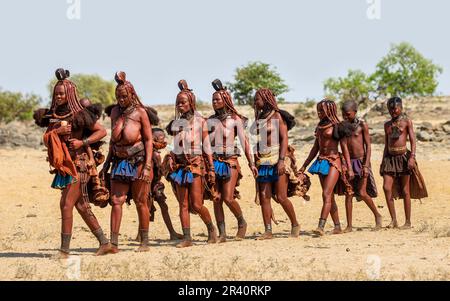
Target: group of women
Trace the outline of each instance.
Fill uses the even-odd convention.
[[[315,144],[301,168],[296,167],[293,147],[289,145],[288,132],[295,124],[293,116],[278,107],[276,97],[270,89],[263,88],[256,91],[253,104],[255,121],[248,130],[258,139],[253,149],[246,133],[248,119],[237,111],[229,91],[216,79],[212,84],[214,91],[212,97],[213,115],[206,119],[196,110],[196,98],[186,81],[182,80],[177,84],[180,90],[176,98],[175,117],[166,128],[166,132],[174,137],[173,148],[163,160],[160,170],[170,183],[178,202],[183,235],[178,247],[187,247],[192,245],[190,226],[190,213],[198,214],[206,226],[208,233],[208,243],[225,242],[227,238],[223,203],[230,209],[237,221],[236,240],[245,239],[247,224],[242,210],[237,200],[240,196],[237,188],[242,177],[239,161],[240,152],[234,141],[239,141],[250,169],[255,179],[255,189],[261,208],[265,231],[258,239],[269,239],[273,237],[272,230],[273,211],[271,204],[272,199],[281,205],[290,220],[292,237],[299,237],[300,227],[290,196],[297,195],[304,196],[309,187],[304,172],[313,159],[319,155],[309,171],[319,175],[323,191],[323,205],[316,234],[323,235],[326,219],[330,213],[335,225],[334,233],[340,233],[339,217],[334,195],[335,187],[341,183],[344,190],[351,190],[346,179],[353,177],[349,154],[344,137],[338,129],[339,122],[336,105],[333,101],[325,100],[317,103],[318,121]],[[107,133],[98,120],[101,114],[88,100],[79,99],[75,84],[69,80],[70,73],[63,69],[58,69],[51,108],[38,110],[35,114],[36,123],[47,128],[44,138],[55,178],[53,187],[62,190],[61,202],[62,226],[60,256],[68,256],[72,225],[72,213],[74,205],[101,244],[96,255],[101,255],[118,252],[120,226],[122,217],[122,205],[129,199],[135,200],[139,221],[140,251],[148,251],[148,235],[152,196],[155,192],[150,184],[155,176],[154,162],[155,142],[151,128],[159,122],[155,111],[143,105],[131,83],[127,80],[125,72],[115,73],[117,103],[108,109],[108,114],[111,118],[111,137],[108,156],[104,158],[99,151],[99,145]],[[111,238],[107,239],[90,208],[89,202],[105,207],[108,201],[111,205]],[[204,202],[205,198],[212,200],[218,231]],[[97,174],[97,166],[103,163],[103,169]],[[327,167],[328,173],[320,172]]]

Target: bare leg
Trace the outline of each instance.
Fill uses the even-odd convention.
[[[345,230],[344,229],[344,233],[352,232],[352,211],[353,199],[353,195],[346,195],[345,198],[346,215],[347,221],[347,226]]]
[[[272,232],[271,220],[272,214],[271,200],[272,194],[272,183],[259,183],[259,189],[258,193],[259,193],[260,202],[265,230],[264,234],[256,238],[259,240],[270,239],[273,237]]]
[[[171,221],[167,204],[163,201],[160,202],[158,202],[159,208],[160,206],[162,216],[165,224],[169,232],[170,236],[170,240],[182,239],[183,237],[184,236],[176,232]]]
[[[194,181],[190,184],[189,195],[191,202],[194,211],[199,214],[200,217],[207,227],[208,233],[208,243],[216,243],[218,239],[217,236],[217,232],[212,222],[212,219],[208,210],[203,203],[203,182],[202,184],[203,179],[199,176],[194,177]]]
[[[176,247],[181,248],[192,246],[192,240],[190,232],[190,222],[189,209],[188,190],[187,186],[175,185],[176,193],[179,204],[180,213],[179,214],[184,236],[183,241],[179,243]]]
[[[330,168],[329,173],[326,177],[321,176],[320,178],[322,187],[322,191],[323,205],[321,212],[319,226],[314,232],[319,235],[324,235],[323,221],[327,221],[326,220],[332,209],[333,205],[336,206],[336,204],[333,200],[334,188],[338,180],[340,175],[338,171],[334,168]],[[333,210],[334,211],[332,217],[335,224],[336,225],[335,219],[339,220],[337,213],[337,207],[334,207]]]
[[[410,177],[408,174],[407,176],[403,176],[400,178],[402,187],[402,191],[404,198],[404,202],[405,220],[405,224],[399,229],[410,229],[411,227],[411,208],[410,187]]]
[[[300,232],[300,227],[296,217],[294,206],[287,196],[288,180],[288,176],[285,174],[280,176],[278,180],[275,184],[275,191],[278,201],[288,216],[290,220],[291,224],[291,237],[298,237]]]
[[[338,212],[337,202],[336,204],[335,197],[334,193],[333,191],[332,198],[332,202],[330,211],[330,215],[333,221],[334,225],[333,234],[341,234],[342,232]]]
[[[138,216],[139,224],[139,231],[141,240],[141,244],[137,251],[138,252],[144,252],[149,251],[148,243],[148,239],[149,225],[150,215],[148,206],[148,202],[149,194],[150,184],[142,180],[137,180],[131,183],[131,187],[132,195],[135,202]]]
[[[219,199],[219,200],[213,202],[214,212],[217,225],[217,226],[219,230],[219,243],[225,242],[226,240],[225,218],[224,214],[223,203],[223,197],[222,197],[224,189],[223,184],[225,183],[221,180],[216,180],[216,191],[220,192]]]
[[[237,220],[238,224],[238,230],[235,236],[237,240],[241,240],[245,238],[247,228],[247,224],[245,220],[239,203],[235,200],[234,196],[234,192],[237,181],[239,174],[237,169],[231,169],[231,176],[229,180],[223,183],[222,190],[221,198],[233,214]]]
[[[381,229],[382,225],[381,223],[382,221],[382,217],[380,213],[379,213],[375,204],[372,199],[367,193],[367,184],[368,178],[366,177],[361,180],[361,182],[359,190],[360,195],[363,200],[372,212],[374,215],[376,224],[374,229],[377,230]]]
[[[395,207],[394,201],[392,193],[394,181],[394,178],[391,176],[386,174],[384,175],[383,176],[383,188],[387,204],[391,218],[391,223],[386,227],[389,228],[398,228],[398,223],[397,223]]]
[[[68,258],[70,247],[70,242],[72,234],[73,222],[73,209],[77,201],[81,195],[80,181],[75,182],[77,183],[71,184],[62,191],[60,202],[60,208],[62,220],[61,227],[61,246],[59,251],[55,258],[61,259]]]
[[[111,181],[111,196],[112,206],[110,223],[111,223],[110,227],[111,231],[111,243],[113,246],[114,252],[118,253],[118,240],[121,222],[122,216],[122,207],[127,198],[127,194],[129,189],[129,184],[121,182],[115,181]]]
[[[91,208],[88,202],[84,200],[81,196],[75,205],[77,210],[83,219],[99,242],[100,246],[95,255],[97,256],[109,254],[114,252],[113,248],[109,241],[106,237],[95,216],[91,209]]]

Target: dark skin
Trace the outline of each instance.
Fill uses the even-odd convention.
[[[317,137],[308,157],[299,171],[305,172],[306,168],[317,155],[318,154],[326,156],[339,154],[338,146],[340,146],[347,164],[348,176],[351,181],[354,177],[354,174],[351,168],[349,151],[347,145],[347,139],[345,138],[340,139],[339,141],[333,138],[333,128],[331,127],[319,132],[319,136]],[[331,167],[327,176],[319,175],[322,191],[323,206],[321,212],[320,218],[326,220],[329,214],[331,217],[335,225],[340,225],[337,205],[335,201],[334,193],[334,189],[339,179],[340,175],[339,171],[335,167]],[[322,120],[327,119],[322,107],[318,105],[317,110],[319,119]],[[342,233],[340,226],[336,226],[332,234],[338,234]],[[324,235],[324,229],[318,228],[314,231],[320,235]]]
[[[370,209],[374,215],[376,223],[375,229],[378,230],[381,228],[381,223],[382,217],[372,199],[367,193],[367,183],[369,175],[369,171],[371,152],[371,142],[367,123],[361,122],[357,129],[354,131],[353,135],[347,138],[347,144],[351,160],[352,159],[363,159],[364,168],[363,169],[363,177],[359,184],[358,190],[359,194],[363,200]],[[353,195],[347,195],[345,203],[346,205],[347,227],[343,232],[352,232],[352,215]],[[357,111],[351,109],[343,110],[342,111],[342,115],[345,120],[349,122],[355,122]]]
[[[275,194],[278,201],[288,216],[290,220],[292,228],[291,235],[293,237],[297,237],[300,231],[300,227],[297,220],[293,204],[287,197],[288,183],[288,176],[285,172],[286,170],[284,160],[279,160],[277,164],[278,181],[274,183],[258,183],[258,192],[260,201],[264,224],[267,225],[271,224],[272,210],[271,204],[272,194],[272,189],[275,189]],[[267,134],[264,135],[267,137],[267,146],[272,147],[272,130],[278,130],[278,139],[280,147],[279,154],[279,158],[285,158],[288,146],[288,132],[286,124],[279,112],[275,112],[271,119],[267,123]],[[263,110],[265,103],[260,95],[256,93],[255,100],[255,109],[259,111]],[[261,240],[273,238],[272,232],[266,232],[257,239]],[[275,120],[274,125],[278,124],[278,129],[271,127],[273,126],[271,120]]]
[[[147,113],[144,108],[138,107],[135,111],[131,113],[120,137],[111,136],[112,142],[120,146],[124,146],[133,145],[143,140],[145,151],[145,161],[140,163],[137,168],[137,172],[139,176],[138,180],[131,182],[131,184],[113,180],[111,182],[111,199],[112,203],[111,220],[111,232],[115,233],[119,233],[122,216],[122,207],[126,200],[128,192],[131,188],[132,197],[136,205],[139,222],[139,229],[148,231],[149,227],[149,221],[148,196],[144,191],[143,187],[151,182],[153,175],[152,169],[144,168],[144,166],[151,166],[151,155],[153,151],[151,125]],[[116,93],[117,101],[120,107],[124,108],[130,106],[132,102],[132,97],[125,88],[119,88]],[[117,106],[111,111],[111,126],[113,130],[117,126],[122,127],[124,121]],[[112,144],[110,144],[109,153],[103,169],[100,174],[106,173],[109,168],[112,156]],[[141,245],[137,251],[144,252],[149,250],[148,246]]]
[[[222,121],[222,126],[214,126],[214,131],[209,135],[211,139],[211,144],[216,145],[226,145],[235,141],[236,135],[236,131],[248,162],[254,178],[258,176],[258,171],[253,162],[248,138],[245,134],[242,120],[239,116],[233,115],[233,122]],[[233,168],[231,170],[231,176],[229,179],[216,181],[216,189],[219,193],[219,198],[214,203],[214,210],[217,223],[224,222],[225,220],[223,205],[224,202],[236,217],[242,216],[242,211],[238,203],[234,198],[234,192],[238,177],[238,170]],[[217,93],[213,94],[212,104],[215,111],[225,109],[225,104],[221,96]],[[236,238],[241,240],[245,235],[246,227],[244,228],[239,228]],[[223,242],[227,239],[221,236],[219,242]],[[220,139],[221,136],[221,141],[215,141],[216,138]]]
[[[89,205],[83,201],[81,189],[81,181],[75,183],[67,186],[62,192],[60,203],[60,209],[62,218],[61,233],[72,233],[73,223],[73,208],[75,207],[91,231],[94,231],[100,228],[98,221],[95,216],[90,214]],[[69,150],[72,160],[74,160],[76,155],[86,152],[82,140],[83,129],[72,131],[71,124],[61,125],[56,131],[60,137],[70,135]],[[97,121],[90,129],[92,133],[88,138],[89,143],[94,143],[99,141],[107,135],[105,128]],[[55,89],[54,96],[57,107],[67,105],[67,97],[65,89],[63,85],[57,85]],[[111,246],[108,244],[100,247],[96,254],[101,255],[105,254],[110,251]],[[59,257],[63,258],[67,258],[69,255],[63,252],[59,252]]]
[[[198,213],[200,217],[205,224],[213,222],[212,221],[209,211],[203,203],[203,195],[204,187],[202,182],[203,180],[201,176],[195,176],[193,182],[186,185],[181,185],[175,184],[176,196],[179,203],[181,224],[183,228],[190,228],[189,204],[191,204],[193,210]],[[206,159],[209,167],[214,167],[209,136],[206,122],[204,119],[194,117],[190,122],[192,129],[186,133],[191,135],[187,136],[191,141],[191,152],[197,147],[202,146],[204,150]],[[176,101],[176,108],[179,114],[183,114],[194,111],[187,96],[183,94],[178,94]],[[188,240],[184,240],[176,246],[182,248],[192,246],[192,242]],[[216,182],[214,172],[210,172],[208,180],[212,183]],[[215,231],[212,235],[213,239],[207,241],[209,243],[216,243],[216,235]]]
[[[169,232],[170,240],[182,239],[184,236],[176,232],[174,228],[169,214],[169,210],[166,202],[162,201],[163,202],[158,202],[164,222]],[[158,131],[153,133],[153,140],[156,142],[162,143],[166,142],[166,137],[163,131]],[[162,159],[159,152],[153,151],[153,162],[160,162],[157,166],[161,166]],[[149,197],[148,202],[148,208],[151,208],[153,203]],[[140,240],[138,233],[136,240]]]
[[[400,137],[397,140],[392,138],[393,123],[402,113],[402,106],[398,105],[394,107],[389,107],[389,112],[392,118],[390,121],[386,122],[384,126],[385,134],[385,141],[384,156],[389,155],[389,147],[406,147],[407,141],[409,138],[411,149],[411,156],[408,162],[409,171],[413,169],[415,165],[416,141],[415,135],[412,122],[410,119],[399,119],[398,126],[401,131]],[[394,201],[392,194],[393,186],[395,178],[391,175],[385,174],[383,176],[383,188],[386,200],[392,221],[386,228],[398,228],[398,225]],[[410,186],[410,175],[404,175],[399,177],[400,182],[402,189],[402,193],[404,197],[405,224],[400,229],[411,229],[411,209]]]

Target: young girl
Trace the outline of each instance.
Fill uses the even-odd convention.
[[[318,157],[308,171],[312,174],[319,175],[322,191],[323,205],[317,229],[314,232],[319,235],[324,235],[324,229],[328,215],[330,214],[334,223],[334,227],[333,234],[337,234],[342,233],[341,226],[339,221],[338,210],[334,197],[334,191],[337,184],[342,185],[348,194],[353,194],[352,189],[344,172],[348,171],[348,175],[349,179],[353,179],[354,175],[350,165],[350,156],[347,146],[347,142],[342,129],[340,127],[340,121],[337,115],[337,111],[336,104],[330,100],[323,100],[317,104],[317,111],[319,120],[320,120],[315,132],[316,139],[308,157],[299,171],[304,172],[307,167],[319,152]],[[343,161],[338,149],[340,144],[345,161]]]
[[[215,182],[214,164],[211,150],[206,121],[196,110],[196,101],[195,96],[188,86],[185,80],[181,80],[178,84],[180,91],[177,96],[176,101],[176,119],[170,122],[167,128],[168,135],[174,135],[174,149],[169,153],[165,159],[165,169],[169,171],[167,178],[173,185],[180,208],[180,217],[183,230],[183,241],[176,246],[180,248],[192,246],[192,239],[190,231],[190,220],[189,213],[191,212],[199,215],[207,227],[208,235],[208,243],[217,243],[217,234],[209,212],[203,203],[203,197],[204,187],[206,180],[212,187]]]

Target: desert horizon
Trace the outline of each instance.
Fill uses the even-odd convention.
[[[354,201],[354,232],[331,236],[332,223],[329,217],[326,228],[327,235],[317,238],[311,231],[316,228],[322,203],[319,179],[313,176],[309,203],[298,197],[291,198],[302,230],[299,238],[289,238],[290,228],[289,220],[280,206],[272,201],[274,212],[279,224],[273,225],[274,239],[266,241],[254,240],[264,230],[260,207],[254,203],[254,181],[244,158],[239,158],[244,176],[239,189],[243,198],[239,201],[248,224],[247,238],[242,241],[233,241],[238,224],[230,211],[225,207],[228,241],[224,244],[206,245],[207,231],[199,216],[190,215],[194,246],[186,249],[175,249],[176,242],[170,241],[158,207],[154,221],[150,225],[150,252],[136,254],[138,243],[133,240],[137,233],[137,215],[134,204],[124,207],[120,241],[122,251],[117,254],[100,257],[93,256],[97,242],[75,210],[73,237],[71,245],[72,255],[68,262],[52,259],[59,247],[60,233],[59,191],[49,188],[53,177],[48,172],[47,153],[39,141],[41,130],[29,125],[22,127],[18,122],[8,125],[17,129],[14,134],[6,125],[0,128],[9,133],[0,147],[0,197],[2,201],[0,232],[0,280],[392,280],[450,280],[450,187],[447,182],[450,171],[450,141],[446,126],[450,116],[447,97],[410,100],[405,103],[406,111],[414,122],[418,136],[417,161],[427,184],[429,198],[412,201],[412,230],[373,230],[374,218],[364,203]],[[312,146],[310,137],[317,120],[314,108],[305,108],[297,116],[297,126],[289,133],[290,143],[295,146],[298,164],[302,163]],[[383,193],[379,167],[384,145],[374,141],[372,155],[372,166],[380,196],[374,200],[383,218],[383,227],[389,223],[390,219]],[[181,231],[177,202],[167,182],[163,179],[170,213],[175,229]],[[375,110],[366,117],[375,140],[387,116]],[[91,206],[103,229],[109,235],[109,222],[110,206],[103,209]],[[163,128],[173,115],[173,106],[156,106]],[[341,225],[346,226],[344,197],[337,197]],[[8,144],[18,134],[29,138],[29,146]],[[404,222],[403,200],[396,200],[396,207],[399,224]],[[282,104],[282,108],[292,112],[297,108],[298,104]],[[238,106],[243,115],[251,116],[251,107]],[[203,107],[200,112],[206,117],[211,108]],[[212,202],[205,201],[206,206],[212,213]],[[74,265],[80,267],[74,273]],[[110,126],[105,118],[105,127]],[[105,144],[102,151],[108,152]]]

